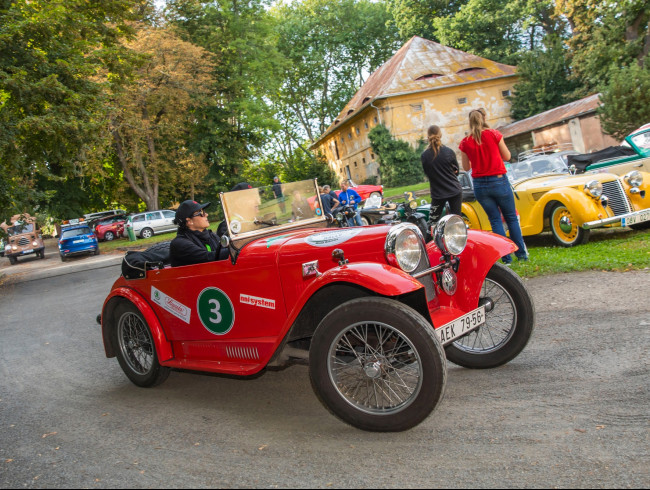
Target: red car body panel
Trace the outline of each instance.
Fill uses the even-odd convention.
[[[119,221],[114,223],[108,224],[98,224],[95,228],[95,233],[99,240],[104,240],[107,231],[112,231],[117,239],[118,238],[124,235],[124,229],[125,221]]]
[[[116,281],[102,311],[102,326],[107,357],[115,354],[108,338],[107,325],[116,297],[123,297],[133,302],[143,314],[152,330],[160,362],[164,366],[201,371],[245,375],[256,374],[268,364],[310,298],[323,288],[338,284],[350,284],[384,297],[395,297],[425,289],[423,284],[405,272],[388,264],[384,250],[389,225],[378,225],[373,227],[292,231],[254,240],[243,248],[234,266],[230,260],[149,271],[146,278],[127,280],[122,276]],[[457,294],[449,296],[436,287],[436,296],[428,304],[432,325],[439,327],[476,308],[482,283],[495,261],[516,248],[509,240],[490,233],[470,231],[468,245],[460,257]],[[227,331],[216,334],[208,329],[199,312],[201,297],[205,291],[217,291],[226,296],[232,308],[232,325]],[[318,260],[318,274],[303,278],[303,265]],[[440,252],[431,242],[426,248],[432,265],[439,264]],[[349,263],[342,265],[332,257],[332,250],[342,249]],[[228,311],[212,310],[212,315],[226,315]]]

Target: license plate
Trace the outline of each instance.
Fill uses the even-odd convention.
[[[30,254],[34,252],[34,250],[33,249],[27,249],[29,250],[24,250],[23,249],[22,254]]]
[[[74,244],[82,243],[86,240],[74,240],[73,243]]]
[[[437,336],[442,345],[446,345],[476,329],[485,323],[485,307],[484,305],[435,330]]]
[[[650,209],[649,209],[632,216],[622,218],[622,226],[628,226],[640,223],[647,221],[650,221]]]

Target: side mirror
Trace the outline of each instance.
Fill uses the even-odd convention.
[[[222,235],[220,239],[221,246],[224,248],[228,248],[230,245],[230,238],[226,235]]]

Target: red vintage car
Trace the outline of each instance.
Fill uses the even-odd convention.
[[[94,228],[95,233],[100,241],[111,241],[124,235],[124,228],[126,221],[126,215],[116,215],[101,219],[95,223]]]
[[[494,234],[468,230],[459,216],[445,216],[433,230],[434,241],[426,244],[418,227],[409,223],[328,230],[319,205],[314,211],[303,203],[313,196],[320,202],[314,180],[287,184],[282,208],[266,188],[221,194],[227,230],[221,239],[229,254],[225,260],[173,268],[161,260],[126,264],[105,301],[100,318],[106,356],[116,358],[128,378],[139,387],[152,387],[166,380],[172,368],[250,377],[268,368],[277,368],[308,361],[313,390],[325,406],[341,420],[361,429],[375,431],[402,431],[423,421],[442,400],[447,377],[446,359],[469,368],[493,368],[512,360],[525,348],[534,328],[534,306],[524,284],[514,272],[499,263],[500,257],[515,250],[512,242]],[[295,209],[308,210],[300,217]]]
[[[349,180],[350,188],[356,191],[364,201],[370,197],[374,196],[383,197],[383,185],[358,185]],[[334,191],[338,196],[340,194],[341,190],[338,189]]]

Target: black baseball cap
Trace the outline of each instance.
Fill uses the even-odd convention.
[[[186,219],[191,217],[195,213],[210,206],[210,202],[203,204],[197,202],[192,200],[186,200],[180,204],[176,212],[175,218],[175,222],[178,224],[184,223]]]
[[[238,191],[247,189],[251,189],[252,187],[249,183],[245,182],[243,182],[236,184],[231,190],[231,192],[236,191]]]

